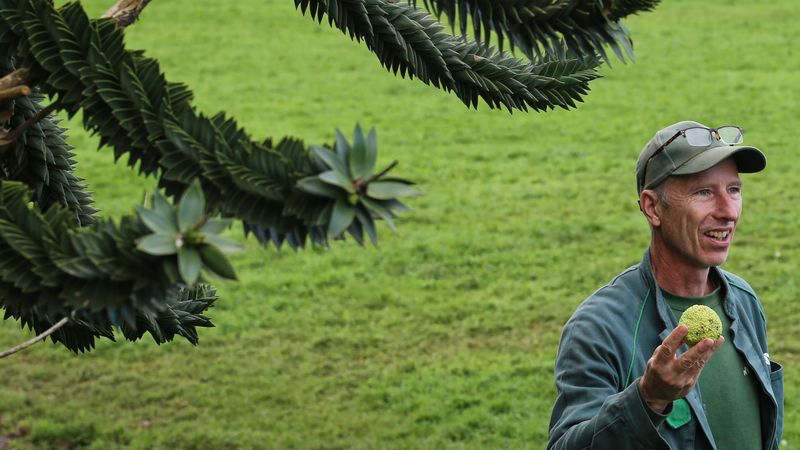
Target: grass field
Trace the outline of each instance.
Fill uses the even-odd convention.
[[[760,147],[770,160],[765,173],[745,177],[745,212],[726,268],[745,277],[761,296],[768,317],[772,358],[784,364],[786,380],[785,438],[789,448],[800,447],[800,384],[799,297],[800,241],[796,238],[798,151],[800,12],[795,1],[666,0],[653,12],[626,20],[636,45],[637,63],[624,65],[615,59],[578,110],[540,114],[466,109],[454,95],[388,73],[365,47],[299,13],[290,1],[155,0],[127,33],[127,44],[159,59],[169,79],[186,82],[194,91],[197,107],[208,114],[223,110],[236,117],[254,138],[296,136],[310,143],[332,142],[336,127],[350,133],[356,123],[378,129],[380,165],[399,159],[397,174],[416,180],[427,195],[411,201],[395,235],[382,226],[379,248],[359,248],[352,240],[335,243],[330,249],[276,250],[242,238],[239,227],[227,233],[247,244],[247,251],[232,256],[241,281],[217,285],[222,299],[211,312],[217,328],[200,330],[200,345],[102,342],[94,352],[78,356],[48,343],[0,361],[0,448],[181,449],[542,449],[545,445],[550,411],[555,394],[551,374],[561,326],[585,297],[641,257],[650,236],[636,205],[634,164],[642,145],[662,126],[688,118],[712,125],[739,124],[745,128],[745,142]],[[76,120],[69,123],[81,173],[90,183],[99,207],[109,218],[129,213],[154,183],[113,162],[112,153],[85,134]],[[12,321],[0,322],[0,350],[30,337]],[[93,15],[100,15],[111,1],[83,2]]]

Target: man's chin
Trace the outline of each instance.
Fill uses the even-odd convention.
[[[714,267],[722,265],[727,259],[728,255],[726,251],[724,255],[715,255],[708,258],[705,262],[706,263],[708,267]]]

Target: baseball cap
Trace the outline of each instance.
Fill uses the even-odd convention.
[[[660,148],[680,131],[698,127],[709,128],[697,122],[691,121],[682,121],[659,130],[642,150],[637,161],[636,169],[637,193],[641,194],[644,189],[650,189],[656,186],[672,175],[684,175],[698,173],[708,169],[729,157],[734,157],[739,173],[754,173],[763,170],[766,165],[766,157],[760,150],[752,146],[730,145],[719,139],[711,139],[710,145],[704,146],[690,145],[685,136],[679,135],[659,152]]]

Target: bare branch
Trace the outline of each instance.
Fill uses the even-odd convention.
[[[29,86],[25,85],[21,85],[13,87],[6,89],[0,89],[0,101],[4,101],[22,96],[27,96],[31,95],[31,90]]]
[[[4,358],[18,352],[23,350],[43,340],[50,335],[62,327],[69,321],[69,317],[64,317],[62,319],[47,330],[33,338],[27,341],[12,348],[7,350],[0,353],[0,359]]]
[[[124,28],[133,23],[137,20],[143,9],[151,0],[118,0],[116,4],[109,9],[102,17],[105,18],[111,18],[115,20],[119,26]]]
[[[0,78],[0,90],[4,90],[16,87],[22,85],[30,84],[30,73],[29,69],[25,68],[20,68]]]

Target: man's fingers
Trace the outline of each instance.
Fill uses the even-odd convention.
[[[724,342],[724,339],[721,335],[715,342],[708,338],[707,338],[698,343],[679,357],[679,365],[684,371],[695,370],[700,371],[713,354]]]
[[[679,359],[679,364],[681,368],[684,372],[690,370],[695,367],[696,364],[698,360],[689,358],[684,355]]]
[[[681,345],[688,331],[686,326],[681,324],[677,327],[666,337],[662,343],[656,350],[656,357],[663,361],[672,361],[677,350]]]
[[[725,341],[724,337],[720,336],[714,344],[711,349],[712,353],[716,351]]]
[[[680,357],[686,357],[690,359],[695,360],[702,358],[709,359],[714,352],[724,343],[724,339],[721,335],[716,341],[713,341],[709,338],[704,339],[692,347]]]

